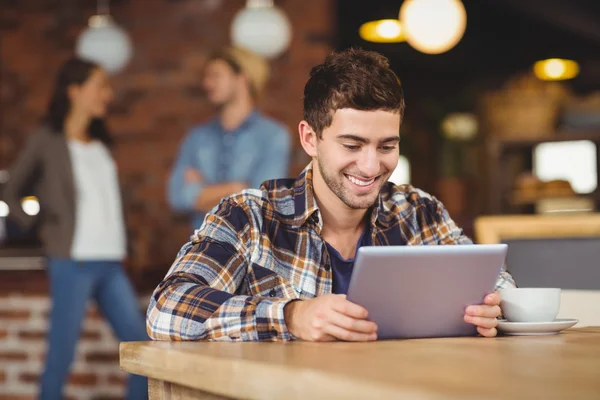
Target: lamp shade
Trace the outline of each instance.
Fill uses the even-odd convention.
[[[282,10],[275,6],[269,4],[246,7],[236,14],[232,23],[231,30],[232,41],[234,45],[246,48],[266,58],[275,58],[284,52],[290,44],[292,35],[291,25],[288,18]]]
[[[96,15],[90,19],[89,27],[79,36],[76,47],[76,52],[79,57],[98,63],[110,73],[115,73],[121,71],[127,64],[131,58],[132,54],[132,44],[126,32],[114,23],[109,15]]]
[[[461,40],[466,28],[466,12],[464,6],[460,0],[405,0],[400,9],[399,17],[405,31],[406,40],[412,47],[421,52],[429,54],[437,54],[445,52],[454,47]]]

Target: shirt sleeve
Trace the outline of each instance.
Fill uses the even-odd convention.
[[[178,154],[168,180],[167,189],[167,197],[169,204],[173,210],[180,212],[194,212],[196,200],[201,193],[204,186],[202,182],[194,183],[185,183],[185,174],[188,168],[197,168],[195,161],[195,153],[197,150],[195,137],[197,136],[193,130],[181,144]]]
[[[225,200],[208,215],[200,229],[194,234],[190,242],[183,246],[167,275],[154,292],[151,298],[147,314],[147,330],[150,337],[155,340],[283,341],[293,339],[285,324],[284,306],[293,299],[285,299],[240,295],[240,287],[244,281],[248,282],[249,261],[254,241],[251,236],[253,231],[251,219],[243,208],[229,200]]]
[[[436,231],[439,244],[473,244],[472,240],[464,234],[463,230],[456,225],[445,208],[442,203],[435,199],[434,199],[436,206]],[[495,286],[495,290],[500,290],[505,288],[516,287],[516,284],[513,278],[506,268],[506,263],[502,267]]]

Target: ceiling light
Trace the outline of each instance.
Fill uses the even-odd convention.
[[[0,200],[0,218],[7,217],[9,214],[9,207],[7,203],[5,202]]]
[[[570,60],[554,58],[550,59],[539,61],[534,64],[534,73],[539,79],[551,81],[571,79],[577,76],[579,72],[579,66],[576,61]]]
[[[380,20],[367,22],[360,27],[359,32],[360,37],[366,41],[380,43],[394,43],[406,41],[400,20],[394,19],[385,19]]]
[[[287,16],[282,10],[274,5],[273,0],[247,0],[246,7],[238,12],[234,18],[231,27],[231,33],[232,41],[234,45],[248,49],[266,58],[274,58],[282,54],[288,47],[291,41],[292,33],[291,25]]]
[[[445,52],[451,49],[461,40],[466,28],[466,12],[464,6],[460,0],[405,0],[400,9],[399,18],[404,28],[407,42],[418,51],[429,54],[437,54]]]
[[[115,73],[121,71],[127,64],[131,58],[132,54],[132,45],[128,35],[122,28],[115,24],[109,13],[108,0],[98,0],[98,14],[93,16],[89,20],[89,27],[81,33],[78,39],[76,47],[76,53],[80,58],[94,62],[100,65],[110,73]]]
[[[23,210],[26,214],[30,216],[34,216],[38,214],[40,210],[40,206],[38,200],[35,196],[29,196],[22,199],[21,204]]]

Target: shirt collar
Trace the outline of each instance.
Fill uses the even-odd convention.
[[[220,118],[215,118],[214,122],[220,131],[224,133],[234,133],[246,129],[250,126],[261,117],[260,112],[254,109],[242,123],[238,128],[232,131],[229,131],[224,128],[221,123]]]
[[[322,227],[322,223],[317,203],[314,195],[313,182],[313,176],[312,161],[305,168],[296,180],[294,186],[294,201],[295,217],[293,223],[294,227],[298,228],[312,218],[318,223],[319,227]]]

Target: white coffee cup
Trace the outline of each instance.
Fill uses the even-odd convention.
[[[500,305],[503,314],[506,319],[511,322],[551,322],[555,320],[560,308],[561,292],[561,288],[508,288],[500,290],[501,301]]]

